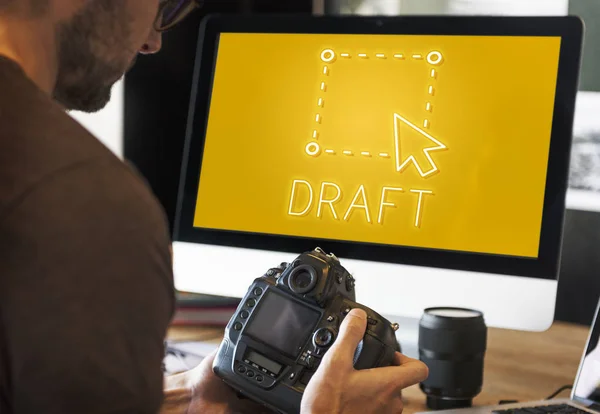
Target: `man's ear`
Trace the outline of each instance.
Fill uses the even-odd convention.
[[[152,28],[150,31],[148,36],[144,44],[140,49],[140,53],[145,54],[151,54],[158,53],[162,46],[162,34],[158,32]]]

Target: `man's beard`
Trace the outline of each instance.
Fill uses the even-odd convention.
[[[121,61],[104,60],[97,55],[114,53],[118,55],[122,46],[128,39],[128,17],[124,11],[123,0],[97,0],[87,4],[82,11],[77,14],[68,22],[61,25],[57,31],[58,59],[57,79],[53,92],[53,98],[69,110],[77,110],[87,112],[94,112],[103,108],[110,101],[112,85],[123,75],[125,68]]]

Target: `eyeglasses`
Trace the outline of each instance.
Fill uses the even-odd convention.
[[[163,32],[170,29],[179,23],[194,10],[202,6],[203,0],[162,0],[159,9],[154,25],[154,29],[159,32]]]

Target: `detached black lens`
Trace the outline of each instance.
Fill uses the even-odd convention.
[[[456,308],[428,308],[420,320],[419,337],[419,352],[420,358],[429,368],[429,377],[419,385],[427,397],[427,407],[434,410],[443,409],[462,408],[471,406],[473,398],[481,392],[483,381],[484,355],[486,350],[487,340],[487,329],[482,313],[476,310]]]
[[[292,270],[290,274],[288,284],[291,290],[296,293],[306,293],[314,288],[317,282],[318,278],[317,272],[312,266],[308,265],[300,265]]]

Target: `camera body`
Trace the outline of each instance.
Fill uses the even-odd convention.
[[[355,280],[333,254],[327,254],[318,248],[297,257],[291,264],[283,263],[279,266],[268,270],[265,275],[254,280],[225,329],[225,335],[213,363],[213,372],[226,383],[241,394],[277,412],[284,413],[299,413],[303,393],[310,379],[318,367],[322,358],[337,338],[340,325],[351,308],[362,308],[368,315],[366,332],[354,355],[354,369],[364,369],[391,365],[395,351],[401,350],[394,334],[397,327],[368,307],[355,303]]]

